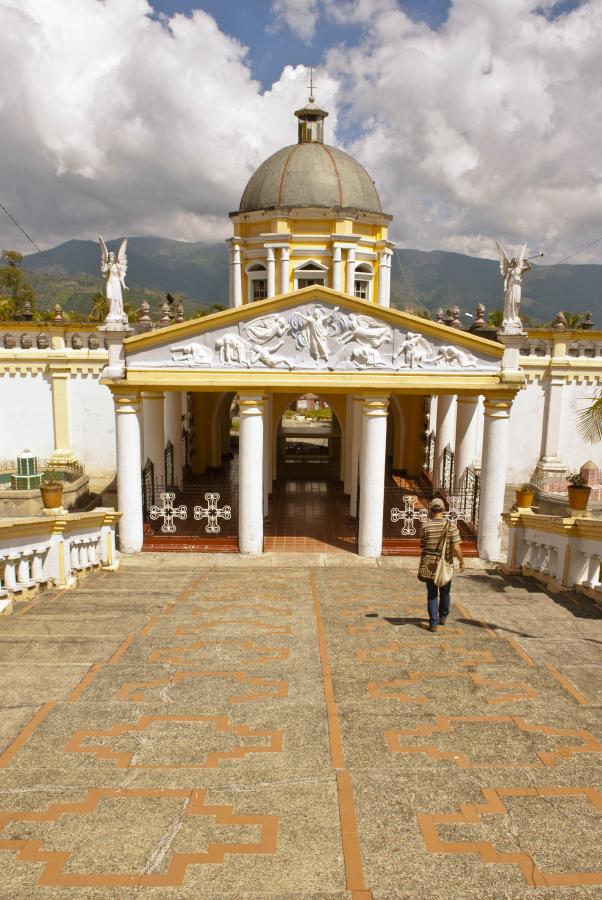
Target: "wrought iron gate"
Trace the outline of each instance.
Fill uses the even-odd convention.
[[[185,549],[198,550],[225,549],[238,550],[238,482],[224,476],[213,478],[204,476],[180,487],[163,480],[152,480],[147,463],[142,478],[144,529],[144,546],[148,549]]]

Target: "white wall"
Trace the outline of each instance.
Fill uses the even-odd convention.
[[[90,477],[110,477],[114,474],[116,467],[115,426],[114,407],[110,390],[105,385],[100,384],[96,375],[74,375],[69,382],[69,394],[71,443],[72,449]]]
[[[47,458],[51,456],[54,448],[51,383],[43,374],[33,374],[29,373],[12,375],[6,373],[0,376],[0,458],[15,459],[22,450],[28,449],[40,457]]]
[[[510,484],[519,484],[529,480],[539,460],[541,454],[543,421],[544,417],[544,392],[541,384],[535,382],[527,383],[525,388],[517,393],[512,406],[510,418],[510,442],[507,475],[506,481]]]
[[[579,469],[586,462],[591,459],[602,470],[602,443],[592,444],[586,443],[579,435],[577,425],[578,416],[581,411],[590,405],[595,398],[597,389],[595,385],[584,383],[580,384],[574,381],[564,387],[564,410],[560,449],[561,457],[571,472]]]

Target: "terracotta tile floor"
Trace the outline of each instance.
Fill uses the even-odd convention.
[[[344,496],[339,482],[322,479],[287,479],[276,484],[270,500],[269,515],[265,528],[264,550],[269,551],[292,552],[332,552],[336,550],[355,553],[356,542],[355,523],[348,515],[348,500]]]

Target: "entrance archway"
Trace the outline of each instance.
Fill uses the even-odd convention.
[[[321,552],[343,549],[354,552],[356,548],[355,523],[348,517],[348,499],[344,496],[342,478],[344,462],[343,455],[345,427],[345,398],[308,393],[294,396],[289,395],[275,402],[273,440],[275,478],[269,504],[269,512],[265,530],[265,550]]]

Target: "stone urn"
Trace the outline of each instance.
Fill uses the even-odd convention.
[[[73,334],[71,338],[71,346],[73,350],[79,350],[83,348],[83,341],[79,334]]]
[[[26,332],[21,335],[20,340],[20,345],[22,349],[31,349],[33,344],[31,335]]]
[[[10,333],[6,333],[4,336],[3,343],[5,349],[14,349],[16,346],[16,341],[15,336]]]
[[[36,342],[38,349],[48,349],[50,345],[50,341],[48,335],[42,333],[38,335]]]

